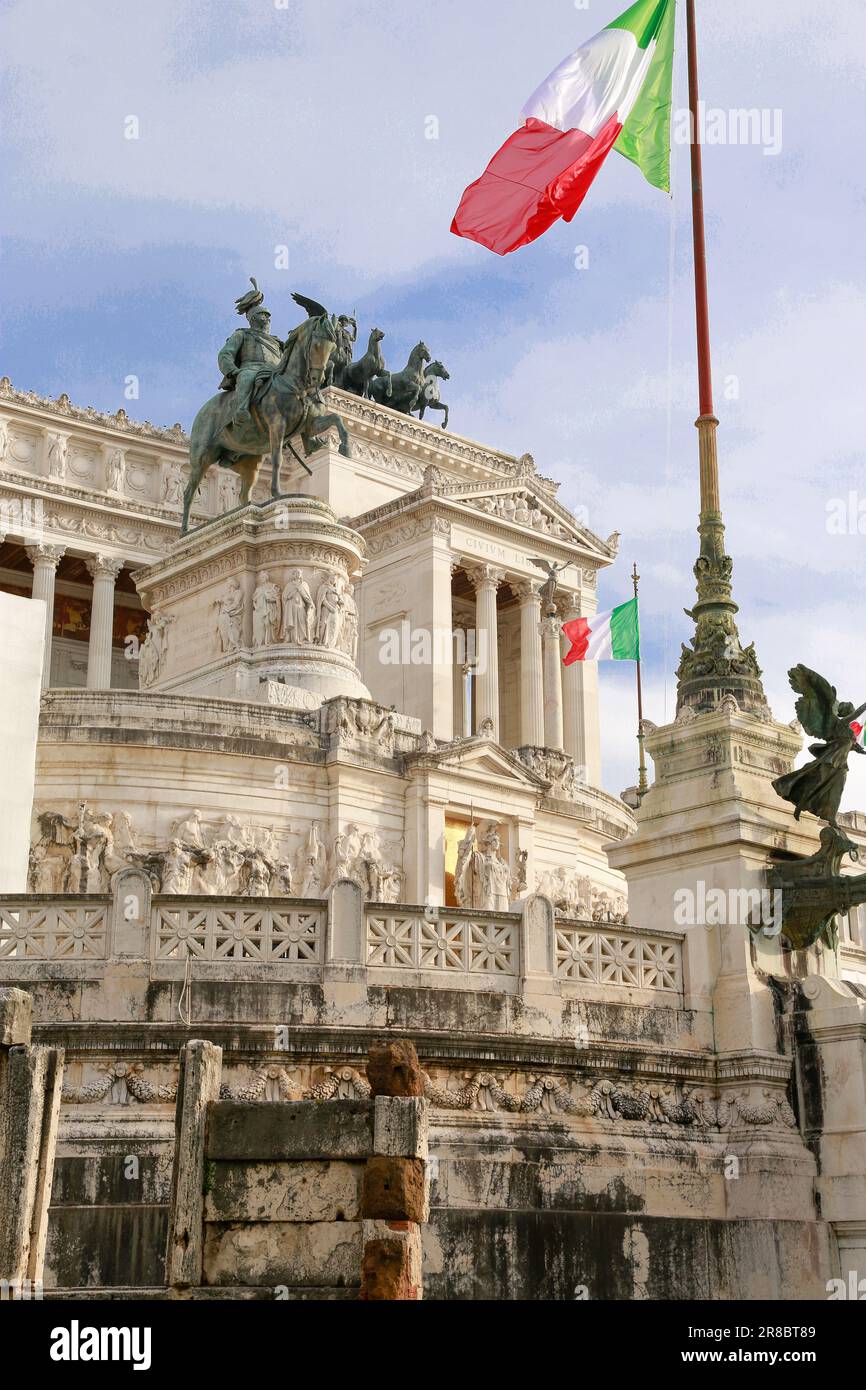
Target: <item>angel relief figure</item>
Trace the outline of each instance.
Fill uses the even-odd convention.
[[[851,703],[837,701],[836,690],[822,677],[802,664],[788,671],[791,688],[800,696],[794,708],[805,732],[825,741],[808,746],[814,759],[802,767],[776,779],[772,784],[779,795],[793,804],[795,820],[808,810],[838,831],[836,819],[847,776],[847,761],[852,750],[862,754],[866,751],[859,741],[863,730],[857,722],[866,709],[866,703],[856,709]]]

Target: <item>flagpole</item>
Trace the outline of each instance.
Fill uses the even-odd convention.
[[[641,662],[639,654],[636,663],[638,723],[639,767],[638,794],[640,799],[647,792],[648,786],[644,746],[642,693],[641,672]],[[638,573],[636,563],[634,562],[632,576],[636,606],[638,602],[638,586],[640,577]]]
[[[737,605],[732,596],[732,561],[725,551],[725,533],[720,501],[717,435],[719,422],[714,411],[711,356],[703,185],[695,0],[685,0],[686,11],[695,307],[699,416],[696,422],[699,444],[700,512],[699,522],[700,554],[695,568],[697,600],[689,614],[696,626],[690,649],[685,647],[678,671],[677,713],[688,705],[697,712],[717,708],[724,696],[732,693],[742,709],[767,709],[753,647],[742,649],[736,623]]]

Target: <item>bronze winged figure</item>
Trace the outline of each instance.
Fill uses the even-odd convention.
[[[540,592],[543,608],[546,614],[553,610],[558,586],[557,581],[558,574],[568,566],[568,561],[558,563],[534,557],[529,557],[529,561],[547,574],[547,581],[542,587]]]
[[[856,709],[847,701],[838,702],[836,689],[825,679],[800,663],[788,672],[791,687],[799,696],[795,706],[797,716],[805,732],[824,741],[808,746],[814,759],[802,767],[776,779],[772,784],[779,795],[795,806],[795,820],[806,810],[838,829],[836,819],[847,776],[848,757],[852,750],[862,754],[866,751],[858,742],[852,724],[866,709],[866,703]]]

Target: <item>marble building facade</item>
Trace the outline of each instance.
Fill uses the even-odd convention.
[[[815,1298],[866,1258],[863,1146],[866,1133],[866,939],[853,913],[838,955],[817,946],[797,953],[740,925],[677,926],[672,904],[682,884],[758,885],[774,852],[805,856],[817,847],[815,822],[794,823],[771,783],[795,758],[801,738],[789,725],[740,709],[735,698],[647,733],[655,783],[638,808],[602,789],[596,668],[562,668],[560,621],[596,610],[598,572],[616,560],[617,537],[601,540],[569,513],[528,455],[508,456],[335,389],[328,396],[350,435],[351,459],[328,437],[305,474],[286,460],[281,500],[259,487],[251,507],[234,509],[228,475],[208,476],[189,537],[178,537],[187,448],[183,434],[22,393],[0,380],[0,588],[45,599],[49,613],[27,892],[0,895],[0,982],[32,994],[35,1040],[66,1049],[46,1270],[50,1287],[156,1290],[162,1283],[179,1048],[193,1036],[224,1048],[222,1096],[247,1100],[349,1099],[370,1093],[363,1062],[371,1039],[390,1033],[416,1042],[431,1112],[432,1212],[424,1234],[425,1288],[439,1298],[573,1298],[579,1285],[593,1298]],[[556,615],[545,614],[538,561],[559,567]],[[141,1159],[135,1185],[121,1176],[129,1152]],[[849,816],[851,837],[866,842],[866,827]]]

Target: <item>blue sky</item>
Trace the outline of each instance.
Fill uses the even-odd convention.
[[[518,454],[528,450],[600,535],[622,532],[621,560],[601,583],[603,608],[627,598],[632,559],[641,568],[647,714],[660,723],[673,712],[675,668],[693,594],[697,469],[687,147],[675,145],[673,200],[649,187],[629,162],[612,156],[575,221],[503,261],[449,233],[459,195],[515,125],[522,102],[557,61],[625,8],[625,0],[443,0],[421,8],[400,0],[233,0],[152,0],[146,5],[26,0],[0,5],[2,172],[2,368],[18,386],[184,426],[216,384],[215,353],[234,324],[233,302],[253,273],[265,286],[278,333],[298,320],[289,295],[296,288],[384,329],[388,362],[399,366],[420,336],[447,365],[453,429]],[[744,642],[755,640],[773,710],[786,721],[794,716],[784,670],[796,660],[816,666],[858,703],[866,698],[866,670],[860,641],[866,504],[863,342],[866,302],[863,144],[866,13],[861,0],[698,0],[703,96],[709,108],[759,108],[781,113],[782,151],[769,157],[759,144],[719,144],[705,150],[711,301],[724,508]],[[614,792],[634,780],[632,667],[601,668],[605,783]],[[840,535],[828,531],[828,507],[852,493],[855,524]],[[679,36],[674,106],[685,105],[683,35]],[[847,804],[866,806],[866,777],[857,768]],[[124,377],[140,377],[140,400],[123,402]],[[138,118],[139,139],[123,138],[128,116]],[[577,246],[588,247],[588,268],[574,266]],[[274,267],[280,246],[289,248],[289,269]]]

